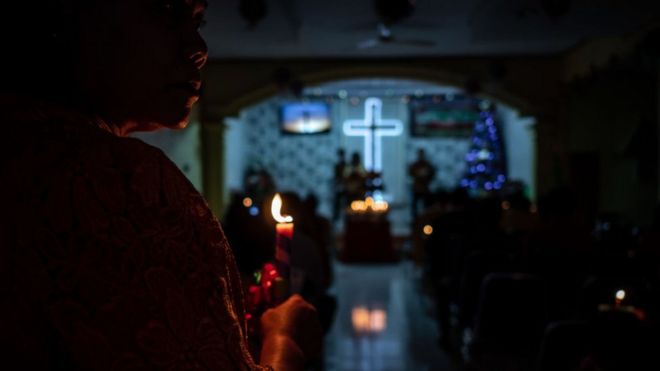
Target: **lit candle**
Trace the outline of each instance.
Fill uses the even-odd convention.
[[[616,308],[620,307],[622,303],[626,296],[626,294],[625,290],[618,290],[615,294],[615,306]]]
[[[272,201],[271,210],[273,217],[277,222],[276,229],[276,243],[275,258],[276,268],[279,276],[288,282],[290,279],[290,263],[291,249],[294,227],[293,218],[290,216],[284,216],[281,214],[282,200],[279,194],[276,194]]]

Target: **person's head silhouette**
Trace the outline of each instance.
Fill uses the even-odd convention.
[[[111,125],[121,134],[141,130],[154,130],[162,127],[179,128],[186,126],[193,105],[199,97],[201,82],[200,72],[208,57],[206,45],[199,33],[206,5],[204,0],[135,0],[131,1],[77,0],[37,0],[28,2],[12,2],[10,11],[3,13],[30,24],[16,27],[13,33],[2,36],[3,45],[14,57],[5,59],[10,64],[3,70],[4,94],[73,110],[99,118]]]
[[[361,163],[361,158],[359,153],[357,152],[353,152],[351,158],[351,165],[354,166],[359,166]]]

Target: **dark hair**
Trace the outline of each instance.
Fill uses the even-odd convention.
[[[79,35],[79,0],[34,0],[32,1],[16,1],[4,7],[1,20],[3,29],[0,38],[1,46],[10,58],[5,58],[6,64],[2,69],[3,93],[25,95],[47,100],[68,100],[74,92],[73,80]],[[95,1],[91,0],[84,5],[91,6]]]

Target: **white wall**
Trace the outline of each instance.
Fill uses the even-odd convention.
[[[241,191],[243,187],[243,180],[244,172],[248,163],[246,156],[247,150],[246,126],[240,118],[229,118],[225,120],[225,140],[224,153],[225,169],[224,200],[230,200],[229,196],[232,191]]]
[[[162,130],[154,132],[133,134],[132,136],[161,149],[179,168],[186,176],[197,190],[201,192],[202,188],[202,169],[201,152],[200,133],[201,125],[197,122],[191,122],[186,129],[180,130]]]
[[[498,116],[504,143],[507,163],[508,175],[508,180],[520,180],[525,184],[528,190],[528,195],[532,200],[536,200],[536,190],[535,167],[536,159],[535,122],[534,118],[528,117],[520,117],[516,111],[505,106],[498,106]]]

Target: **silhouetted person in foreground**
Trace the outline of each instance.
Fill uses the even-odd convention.
[[[259,367],[247,349],[242,289],[236,265],[221,228],[203,198],[169,159],[159,150],[126,135],[138,131],[185,128],[201,89],[200,71],[207,61],[207,48],[198,31],[202,24],[206,5],[204,1],[100,0],[38,0],[5,4],[1,24],[12,32],[2,32],[2,48],[12,56],[2,68],[0,100],[3,114],[2,168],[7,176],[2,181],[3,212],[11,216],[0,232],[2,363],[4,369],[39,370],[172,370],[176,369],[241,370],[269,369],[302,371],[305,361],[320,350],[320,328],[313,307],[296,295],[261,318],[263,340]]]

